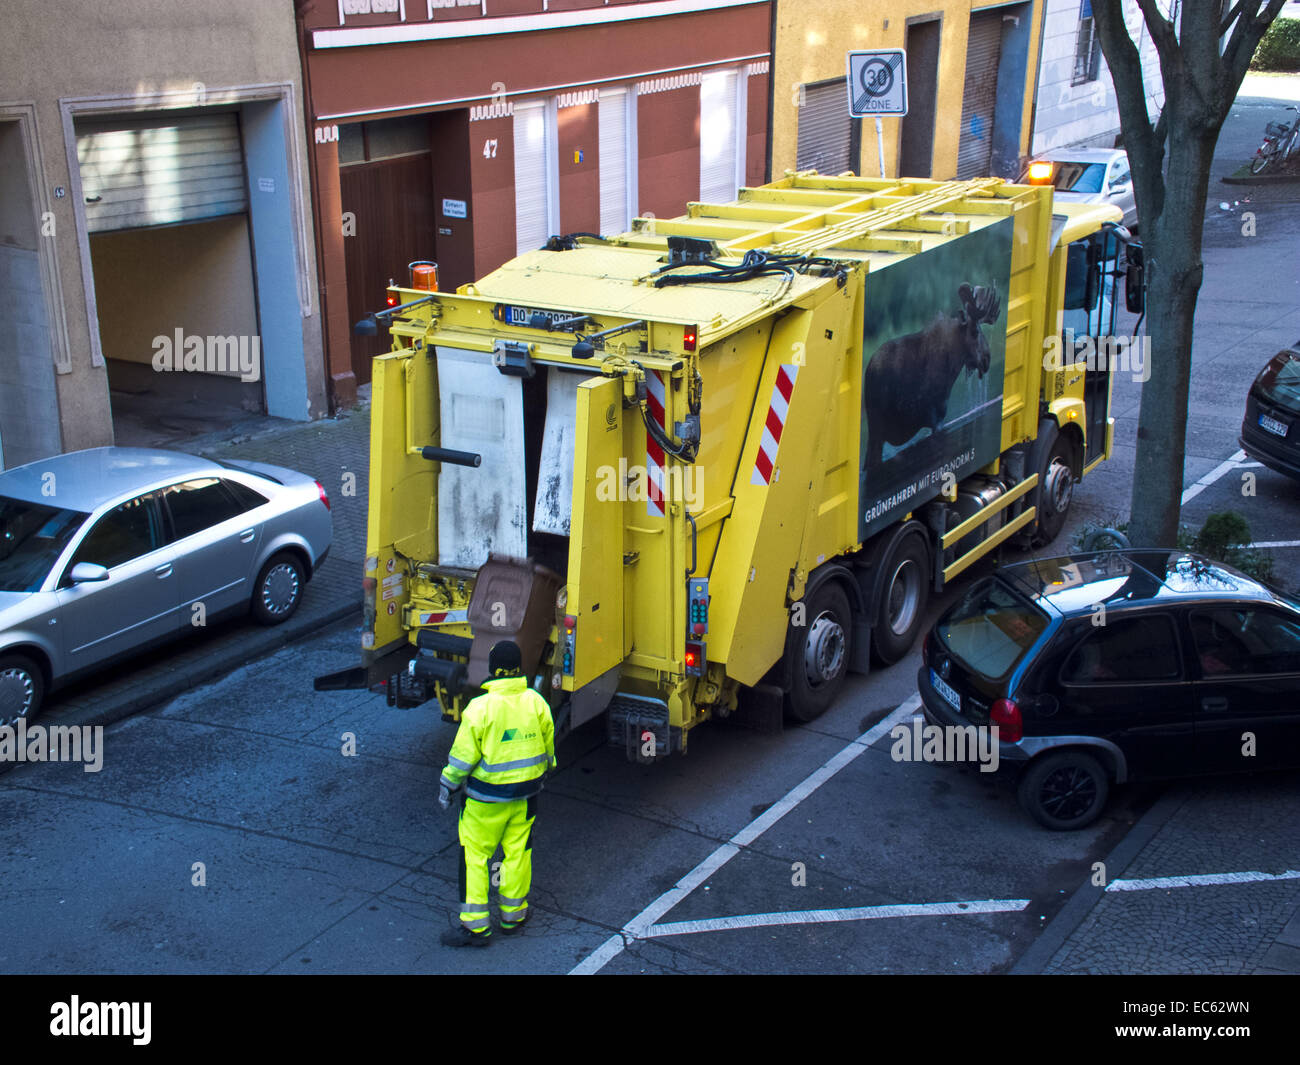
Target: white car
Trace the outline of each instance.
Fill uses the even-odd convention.
[[[1055,188],[1055,197],[1063,202],[1112,203],[1124,212],[1123,225],[1131,231],[1137,230],[1137,214],[1127,153],[1118,149],[1075,149],[1061,148],[1034,157],[1026,166],[1019,179],[1020,184],[1052,184]]]

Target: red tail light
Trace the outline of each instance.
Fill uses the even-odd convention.
[[[331,504],[328,496],[322,484],[318,481],[316,481],[320,501],[326,506],[327,510],[331,510]]]
[[[1021,741],[1023,734],[1023,724],[1020,709],[1013,700],[1005,699],[999,699],[993,703],[990,713],[990,724],[998,726],[1000,741],[1013,743]]]

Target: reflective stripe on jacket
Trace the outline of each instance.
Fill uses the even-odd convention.
[[[542,774],[555,765],[554,728],[549,706],[543,696],[529,688],[524,677],[502,677],[484,682],[485,693],[468,702],[440,781],[453,791],[465,782],[467,796],[483,801],[501,802],[530,797],[540,791]]]

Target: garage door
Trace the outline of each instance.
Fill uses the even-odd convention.
[[[848,111],[848,102],[844,78],[823,84],[804,86],[798,116],[797,155],[796,169],[816,169],[822,174],[838,174],[855,168],[855,162],[851,159],[852,121]]]
[[[247,211],[247,193],[237,115],[232,112],[184,118],[119,119],[77,124],[77,145],[88,232],[99,232],[194,221]]]
[[[961,131],[958,150],[957,179],[985,176],[991,171],[992,140],[1002,33],[1002,10],[972,15],[968,40]]]

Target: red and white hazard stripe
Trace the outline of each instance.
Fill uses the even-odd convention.
[[[649,515],[661,517],[665,515],[664,501],[665,457],[663,449],[651,436],[647,429],[646,439],[648,488],[647,510]],[[666,394],[663,376],[659,371],[651,370],[647,373],[647,405],[649,414],[659,426],[666,430]]]
[[[790,363],[779,367],[759,446],[751,479],[751,484],[760,485],[770,484],[780,441],[788,413],[789,404],[799,367]]]

